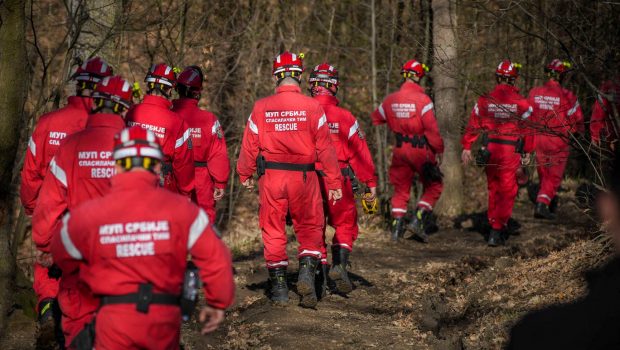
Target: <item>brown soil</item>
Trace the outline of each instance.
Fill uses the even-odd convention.
[[[569,199],[560,207],[558,221],[552,222],[532,219],[532,207],[522,192],[514,216],[522,226],[518,233],[510,237],[505,247],[491,248],[486,246],[483,235],[472,228],[456,228],[452,222],[440,222],[441,230],[432,235],[427,245],[411,240],[391,243],[384,229],[372,229],[373,225],[363,225],[361,234],[351,258],[351,271],[355,289],[348,297],[332,294],[320,301],[316,309],[304,309],[296,305],[299,300],[292,287],[288,306],[273,306],[265,296],[267,276],[261,252],[257,249],[235,259],[237,302],[228,314],[225,324],[215,333],[207,337],[199,336],[196,321],[183,326],[182,341],[187,349],[301,349],[324,348],[334,349],[359,348],[426,349],[499,349],[506,342],[509,328],[524,312],[553,303],[571,300],[584,293],[581,272],[597,263],[599,257],[592,253],[600,250],[591,238],[589,219]],[[1,349],[33,349],[36,330],[33,322],[18,310],[15,314],[6,338],[0,345]],[[476,226],[481,215],[463,219],[462,227]],[[293,288],[297,267],[293,258],[289,273]],[[295,242],[289,245],[289,256],[294,256]]]

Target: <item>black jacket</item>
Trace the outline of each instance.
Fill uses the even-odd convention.
[[[586,275],[589,291],[586,297],[573,303],[554,306],[528,314],[513,327],[508,350],[563,349],[620,349],[620,255],[600,269],[589,271]]]

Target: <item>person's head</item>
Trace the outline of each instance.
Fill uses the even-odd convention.
[[[92,95],[93,99],[93,113],[107,113],[116,114],[124,118],[132,103],[132,97],[133,91],[131,85],[120,76],[115,76],[113,77],[106,77],[99,83],[97,85]]]
[[[564,79],[565,75],[569,72],[571,68],[571,64],[566,61],[562,61],[558,59],[553,59],[549,64],[545,66],[544,70],[549,80],[554,80],[560,82]]]
[[[620,254],[620,152],[616,152],[611,168],[608,172],[607,182],[608,186],[606,191],[600,193],[597,199],[597,202],[599,214],[604,224],[606,231],[610,234],[614,241],[617,253]]]
[[[506,59],[499,63],[495,73],[497,84],[503,84],[514,85],[516,80],[519,76],[519,71],[520,65],[512,62]]]
[[[170,99],[173,90],[176,84],[176,73],[172,67],[163,63],[155,64],[151,66],[144,80],[147,86],[147,94],[161,96]]]
[[[416,60],[412,59],[404,63],[401,69],[401,75],[404,81],[410,80],[414,82],[419,83],[421,79],[425,76],[429,69],[425,64],[421,63]]]
[[[113,158],[116,165],[116,173],[119,174],[127,172],[142,171],[147,171],[156,174],[160,173],[163,156],[160,145],[154,133],[138,126],[123,129],[115,138],[115,145],[113,153]]]
[[[309,90],[312,96],[323,95],[330,95],[335,96],[337,93],[339,85],[339,77],[337,69],[333,66],[327,63],[323,63],[316,66],[312,71],[308,80],[309,86]]]
[[[289,85],[294,85],[299,86],[301,82],[301,76],[303,72],[303,54],[298,55],[285,51],[276,57],[273,62],[272,74],[276,83],[276,86]]]
[[[188,66],[178,75],[177,81],[176,90],[180,97],[189,98],[199,100],[201,97],[201,93],[203,85],[204,80],[204,76],[200,67],[196,66]]]
[[[90,97],[100,81],[105,78],[113,75],[113,69],[104,60],[99,57],[93,57],[82,63],[76,70],[72,77],[72,79],[76,81],[76,95],[83,97]]]

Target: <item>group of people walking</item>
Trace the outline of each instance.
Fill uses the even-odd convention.
[[[30,140],[22,174],[21,199],[27,213],[32,215],[32,236],[38,252],[33,275],[40,322],[48,330],[60,314],[64,343],[68,348],[129,349],[178,349],[181,319],[187,318],[196,299],[198,279],[203,282],[206,305],[199,314],[206,333],[216,329],[235,296],[230,253],[211,224],[215,221],[215,202],[222,198],[229,178],[230,165],[222,126],[214,115],[198,107],[204,80],[200,67],[191,66],[180,72],[165,64],[154,64],[145,75],[146,97],[135,106],[132,85],[120,76],[113,76],[112,68],[100,58],[93,58],[81,65],[73,76],[78,90],[65,107],[41,117]],[[299,269],[296,287],[301,306],[313,308],[328,290],[328,280],[332,280],[335,293],[348,294],[354,289],[348,274],[349,258],[358,234],[356,195],[360,194],[366,212],[377,212],[376,170],[364,134],[354,115],[340,106],[337,96],[340,81],[337,68],[325,62],[312,68],[308,82],[309,97],[302,93],[303,56],[285,52],[274,58],[272,71],[277,93],[256,102],[247,120],[236,170],[244,187],[254,190],[256,173],[259,193],[259,225],[264,243],[264,255],[269,276],[269,297],[275,303],[286,303],[289,299],[286,223],[289,219],[297,236]],[[535,150],[541,185],[535,210],[535,216],[552,220],[553,203],[563,175],[572,135],[583,130],[583,115],[575,95],[560,85],[570,66],[555,59],[545,69],[549,81],[531,91],[528,99],[520,95],[515,85],[519,66],[506,59],[496,68],[496,89],[478,98],[463,137],[462,161],[466,165],[475,160],[486,168],[489,196],[490,247],[503,244],[517,191],[517,172]],[[394,190],[391,201],[392,239],[399,240],[408,228],[419,241],[427,242],[429,220],[442,191],[441,163],[444,146],[435,118],[433,102],[420,84],[428,68],[414,59],[401,66],[402,88],[387,97],[371,115],[373,125],[387,124],[396,139],[388,176]],[[616,136],[609,124],[609,100],[599,98],[591,126],[594,141],[614,142]],[[410,224],[405,222],[412,185],[417,179],[424,185]],[[325,233],[327,224],[336,229],[330,248],[326,242]],[[482,146],[475,158],[470,149],[479,138]],[[175,89],[179,98],[171,100]]]

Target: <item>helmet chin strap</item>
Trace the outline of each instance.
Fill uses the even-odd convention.
[[[158,92],[168,99],[170,99],[171,93],[172,92],[166,92],[165,89],[164,84],[158,83],[149,83],[148,86],[149,88],[147,92],[148,93],[150,94],[152,91],[156,91]]]

